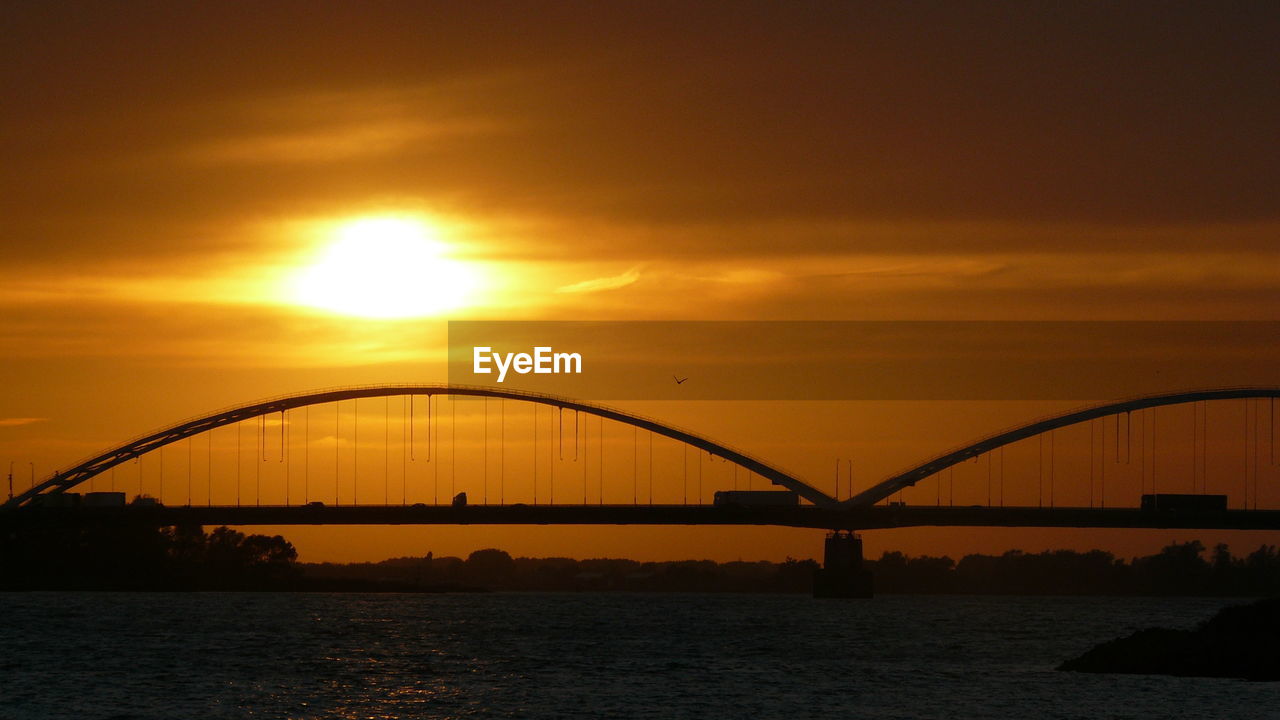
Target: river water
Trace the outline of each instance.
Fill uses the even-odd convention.
[[[451,594],[447,595],[0,593],[0,718],[456,718],[970,718],[1280,718],[1280,683],[1056,672],[1054,666],[1104,640],[1152,625],[1190,627],[1232,600],[1188,598],[1062,598],[885,596],[859,601],[818,600],[794,595],[678,594]]]

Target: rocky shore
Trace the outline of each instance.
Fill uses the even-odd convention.
[[[1108,641],[1059,666],[1058,670],[1102,673],[1156,674],[1191,677],[1218,677],[1265,681],[1280,681],[1280,598],[1268,598],[1248,605],[1226,607],[1193,630],[1151,628],[1138,631],[1127,637]]]

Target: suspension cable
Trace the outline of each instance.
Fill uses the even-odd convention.
[[[535,404],[533,407],[533,504],[537,506],[538,474],[538,413],[539,407]]]
[[[358,456],[359,443],[358,438],[359,408],[358,406],[359,398],[353,398],[353,419],[353,506],[358,506],[358,473],[359,469]]]
[[[499,475],[500,483],[499,505],[504,504],[505,492],[505,398],[499,400],[500,408],[500,471]]]
[[[309,415],[310,405],[306,405],[304,409],[304,504],[309,504]]]
[[[390,396],[384,396],[384,505],[389,505],[389,400]]]

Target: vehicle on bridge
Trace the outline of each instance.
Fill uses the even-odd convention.
[[[799,495],[792,491],[770,491],[732,490],[730,491],[717,491],[714,495],[713,505],[720,507],[766,507],[799,506]]]
[[[1158,494],[1146,494],[1142,495],[1140,508],[1144,511],[1169,510],[1174,511],[1225,511],[1227,507],[1227,496],[1219,494],[1177,494],[1162,493]]]
[[[88,492],[83,495],[81,505],[86,508],[91,507],[98,508],[107,507],[122,508],[126,506],[126,494],[123,492]]]

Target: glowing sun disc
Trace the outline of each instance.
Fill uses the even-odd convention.
[[[402,318],[434,315],[466,305],[477,284],[476,272],[466,264],[446,257],[447,247],[439,241],[433,228],[425,222],[402,218],[363,218],[338,225],[332,241],[312,264],[301,271],[294,279],[294,300],[302,305],[348,315],[372,318]]]

